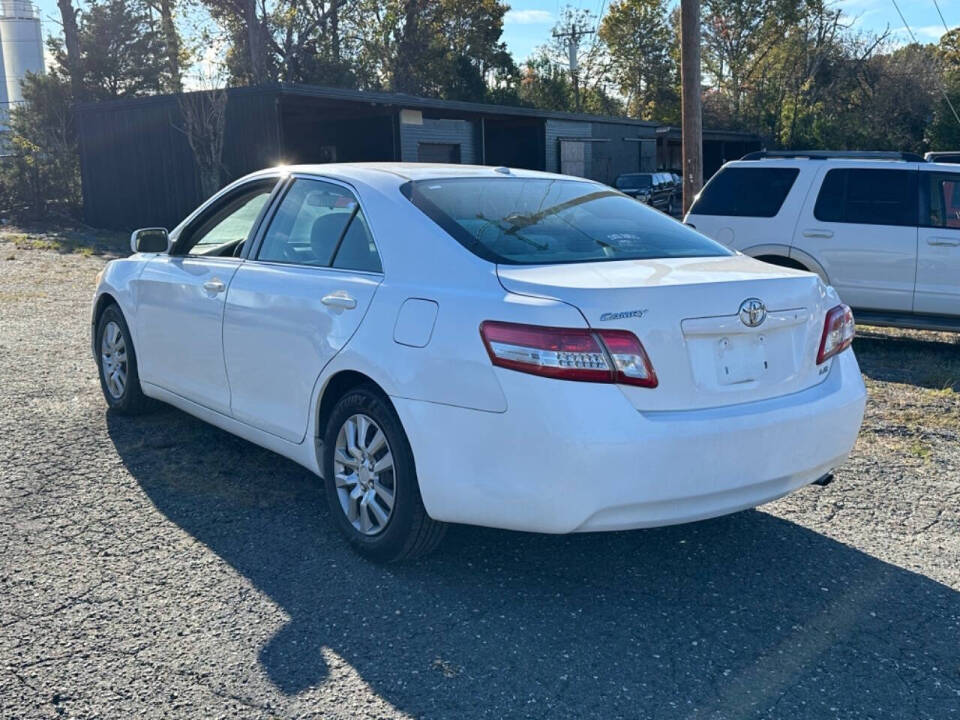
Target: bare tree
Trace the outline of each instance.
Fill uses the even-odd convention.
[[[184,133],[194,154],[200,179],[201,190],[204,197],[212,196],[221,186],[223,165],[222,156],[224,141],[226,110],[228,97],[225,89],[221,87],[191,93],[181,94],[179,98],[179,105],[184,125],[176,129]]]

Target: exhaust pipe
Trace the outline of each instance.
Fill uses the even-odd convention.
[[[812,484],[822,487],[825,487],[830,484],[834,481],[834,474],[830,472],[815,480]]]

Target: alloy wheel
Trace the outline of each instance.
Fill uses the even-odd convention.
[[[359,532],[368,536],[376,535],[384,530],[393,514],[397,489],[393,456],[385,434],[376,422],[366,414],[356,414],[349,417],[340,428],[335,445],[333,461],[335,485],[341,508],[352,526]]]
[[[119,400],[123,395],[126,387],[128,367],[127,360],[127,352],[124,337],[120,327],[117,323],[111,320],[105,326],[102,334],[101,347],[101,369],[106,387],[112,397]]]

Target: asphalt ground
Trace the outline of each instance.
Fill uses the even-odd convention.
[[[871,392],[866,420],[856,450],[830,487],[808,487],[769,506],[710,521],[655,530],[557,537],[454,526],[435,555],[413,563],[386,567],[369,564],[351,553],[334,529],[314,477],[300,467],[170,408],[132,419],[106,413],[89,348],[88,312],[95,276],[105,260],[76,246],[0,237],[0,718],[716,718],[960,718],[960,343],[956,336],[865,329],[855,346]]]

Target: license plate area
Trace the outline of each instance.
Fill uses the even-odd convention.
[[[715,359],[718,385],[732,385],[758,381],[770,370],[767,352],[767,342],[764,334],[724,335],[715,341]]]

